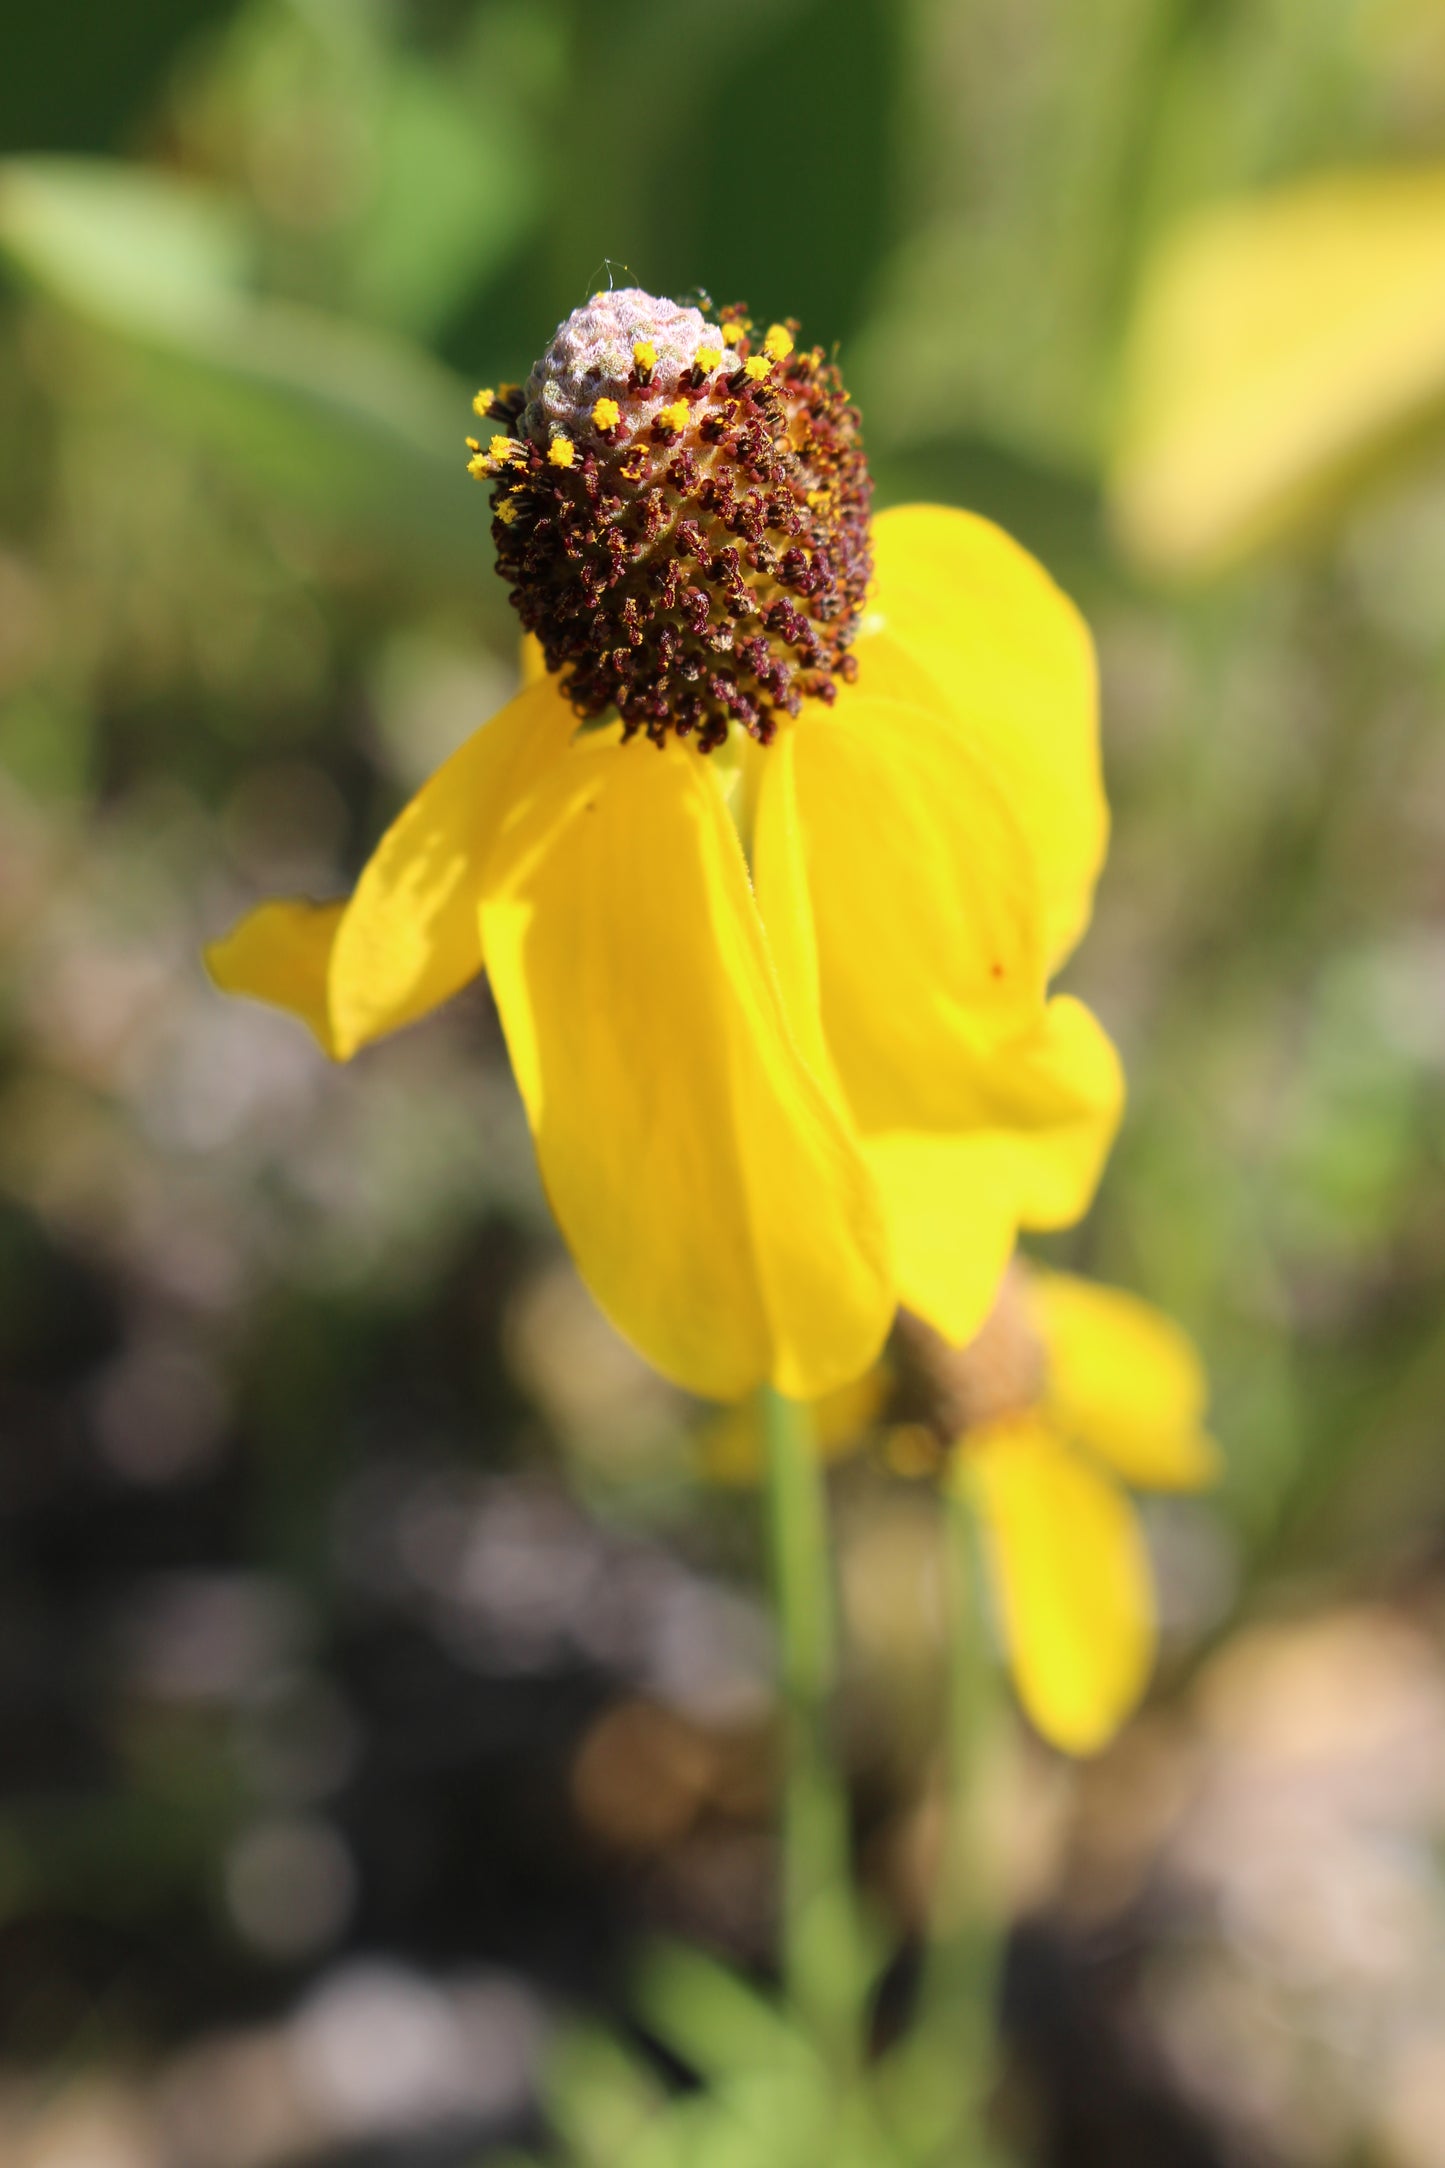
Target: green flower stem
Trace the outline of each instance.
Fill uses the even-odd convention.
[[[1005,1920],[996,1849],[989,1841],[987,1790],[1001,1712],[1000,1674],[984,1615],[981,1537],[972,1508],[958,1487],[948,1484],[942,1499],[946,1596],[945,1820],[938,1878],[914,2024],[899,2054],[893,2093],[912,2135],[914,2156],[922,2161],[983,2163],[994,2157],[982,2132],[982,2118],[996,2070],[997,2009]]]
[[[829,1707],[836,1679],[837,1634],[824,1483],[808,1408],[764,1387],[760,1400],[766,1451],[766,1498],[785,1725],[785,1764],[782,1824],[783,1973],[790,2002],[820,2049],[840,2071],[856,2068],[861,2054],[861,2017],[866,1979],[852,1880],[847,1802],[829,1740]]]

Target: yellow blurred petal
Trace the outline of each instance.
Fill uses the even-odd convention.
[[[532,805],[498,851],[481,915],[491,977],[551,1202],[581,1271],[605,1312],[664,1374],[702,1394],[730,1400],[767,1377],[792,1397],[812,1398],[862,1373],[879,1350],[892,1316],[891,1282],[878,1203],[856,1142],[832,1101],[802,1062],[789,1029],[735,832],[708,762],[684,747],[619,746],[611,735],[584,738],[537,788]]]
[[[560,756],[577,721],[550,678],[524,690],[458,749],[426,783],[388,830],[364,869],[336,935],[330,970],[330,1011],[337,1054],[346,1059],[361,1046],[424,1015],[477,975],[482,967],[477,908],[483,866],[502,825],[515,811],[534,779]]]
[[[872,523],[877,582],[857,645],[861,689],[916,699],[919,673],[935,687],[1009,798],[1035,852],[1045,913],[1045,944],[1051,967],[1076,943],[1088,919],[1107,844],[1108,815],[1100,768],[1097,680],[1091,634],[1077,610],[1031,555],[990,522],[958,509],[923,505],[887,510]]]
[[[1005,1642],[1020,1700],[1040,1733],[1066,1752],[1086,1755],[1105,1744],[1135,1707],[1150,1674],[1156,1637],[1152,1575],[1138,1520],[1125,1494],[1112,1480],[1062,1444],[1043,1422],[1022,1419],[972,1434],[956,1456],[954,1470],[979,1509]]]
[[[269,901],[250,913],[223,938],[207,947],[205,960],[212,979],[221,991],[258,1000],[290,1011],[309,1026],[324,1050],[336,1058],[327,1003],[327,977],[335,934],[346,907],[344,901],[321,904],[289,899]]]
[[[829,715],[805,717],[789,729],[786,756],[762,775],[753,858],[760,906],[766,924],[797,922],[803,885],[811,910],[823,1028],[832,1059],[856,1118],[869,1129],[944,1125],[985,1049],[1013,1037],[1040,1012],[1043,975],[1037,895],[1030,853],[1009,806],[966,742],[929,712],[849,691]],[[787,961],[785,991],[806,1034],[805,962]],[[768,800],[795,782],[796,795],[783,816]]]
[[[1088,1208],[1123,1109],[1123,1080],[1116,1053],[1092,1014],[1071,996],[1052,1000],[1033,1031],[979,1061],[955,1100],[950,1130],[865,1134],[864,1147],[884,1201],[901,1301],[957,1345],[976,1333],[992,1303],[1019,1227],[1054,1228],[1072,1224]]]
[[[540,641],[535,634],[525,633],[520,643],[520,670],[521,682],[524,689],[545,681],[548,674],[544,651]]]
[[[1190,1489],[1207,1485],[1218,1473],[1217,1449],[1203,1427],[1208,1381],[1191,1338],[1168,1316],[1132,1294],[1069,1275],[1033,1269],[1027,1281],[1027,1299],[1048,1355],[1048,1409],[1057,1430],[1101,1458],[1129,1483],[1145,1488]]]
[[[1144,276],[1125,376],[1126,388],[1112,487],[1119,527],[1137,554],[1167,570],[1208,570],[1288,525],[1366,455],[1445,400],[1445,167],[1335,174],[1197,216],[1169,235]]]

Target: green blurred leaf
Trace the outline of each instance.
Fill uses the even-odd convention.
[[[483,117],[431,67],[413,66],[389,71],[389,98],[379,121],[380,186],[353,242],[352,297],[361,312],[419,336],[432,333],[447,320],[465,293],[489,274],[513,244],[526,218],[532,177],[527,149],[496,106]]]
[[[96,162],[37,160],[0,165],[0,255],[37,288],[95,329],[122,341],[142,366],[134,378],[171,426],[193,435],[236,465],[253,485],[347,533],[360,530],[402,556],[466,572],[489,563],[488,522],[459,456],[469,406],[462,383],[410,344],[302,306],[256,295],[243,284],[252,255],[245,219],[232,205],[185,184]]]
[[[668,1945],[652,1952],[642,1966],[636,1985],[635,2005],[642,2020],[667,2048],[704,2077],[715,2078],[769,2068],[802,2071],[816,2067],[810,2046],[782,2011],[733,1972],[680,1945]]]
[[[550,2060],[543,2091],[551,2120],[585,2168],[602,2168],[634,2158],[632,2150],[661,2115],[668,2095],[645,2064],[614,2036],[599,2030],[578,2030],[566,2034]]]
[[[1135,241],[1140,179],[1175,10],[1157,0],[1091,0],[1064,10],[1033,0],[975,0],[966,10],[911,0],[916,72],[913,88],[915,201],[904,239],[882,271],[872,319],[850,355],[850,386],[864,407],[872,441],[889,449],[930,445],[956,433],[993,441],[1040,464],[1088,474],[1095,462],[1106,412],[1119,306]]]

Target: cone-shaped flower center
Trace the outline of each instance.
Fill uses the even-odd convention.
[[[495,433],[473,448],[470,472],[492,480],[498,569],[578,714],[590,719],[615,706],[629,736],[693,736],[705,751],[723,744],[734,722],[765,745],[805,698],[831,699],[856,667],[848,653],[871,577],[868,526],[870,487],[856,412],[822,350],[798,351],[794,325],[775,325],[759,338],[740,308],[724,309],[717,320],[634,288],[598,295],[564,322],[524,386],[478,395],[478,409]]]
[[[1005,1275],[992,1309],[975,1337],[966,1346],[954,1347],[922,1319],[903,1308],[896,1317],[894,1337],[897,1413],[923,1426],[946,1450],[972,1431],[1031,1412],[1043,1402],[1047,1384],[1047,1352],[1028,1308],[1023,1280],[1016,1265]]]

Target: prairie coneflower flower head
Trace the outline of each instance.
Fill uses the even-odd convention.
[[[869,481],[854,411],[833,365],[795,345],[796,325],[774,325],[756,342],[741,311],[724,311],[720,326],[691,309],[629,289],[599,295],[565,322],[525,385],[502,395],[488,411],[504,434],[472,462],[493,484],[498,570],[578,715],[596,717],[615,707],[627,735],[691,737],[704,751],[723,747],[735,726],[765,745],[809,697],[831,701],[857,670],[851,651],[870,582]]]
[[[727,1400],[764,1380],[801,1399],[836,1388],[870,1368],[901,1302],[955,1343],[979,1329],[1021,1226],[1062,1226],[1086,1209],[1118,1117],[1122,1089],[1113,1049],[1086,1009],[1045,984],[1086,923],[1105,840],[1092,649],[1080,617],[1034,560],[986,521],[939,507],[905,507],[871,519],[859,420],[832,364],[787,322],[756,329],[739,308],[706,315],[631,289],[594,297],[563,324],[524,385],[478,394],[468,466],[491,490],[498,563],[529,639],[529,683],[432,776],[382,839],[348,900],[264,903],[209,952],[218,984],[292,1009],[338,1060],[427,1012],[484,969],[492,986],[552,1207],[586,1281],[614,1321],[666,1375]]]
[[[897,1391],[911,1422],[892,1434],[894,1464],[922,1473],[936,1463],[969,1495],[980,1515],[1001,1630],[1020,1698],[1037,1728],[1063,1750],[1085,1754],[1105,1744],[1132,1711],[1148,1680],[1157,1641],[1155,1596],[1148,1551],[1128,1490],[1188,1491],[1210,1484],[1217,1472],[1217,1451],[1203,1424],[1208,1385],[1194,1344],[1172,1319],[1132,1294],[1072,1275],[1015,1265],[1006,1276],[985,1325],[969,1346],[951,1349],[917,1317],[901,1316],[895,1343]]]

